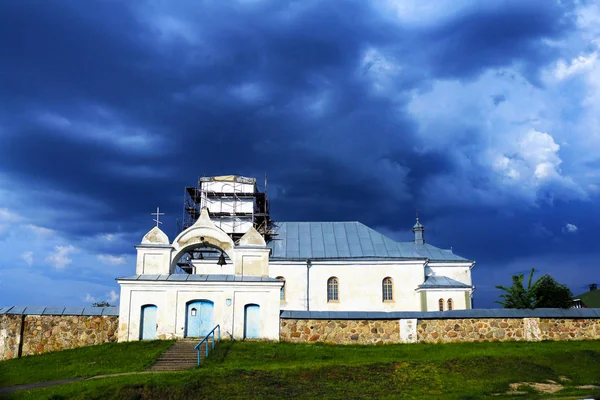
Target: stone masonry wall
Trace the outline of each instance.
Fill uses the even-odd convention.
[[[280,340],[299,343],[306,342],[323,342],[345,344],[427,343],[478,342],[509,341],[572,340],[600,340],[600,319],[546,318],[471,318],[469,319],[418,319],[415,332],[400,332],[401,320],[324,320],[302,319],[281,319]]]
[[[0,361],[18,357],[18,351],[21,339],[20,335],[21,333],[21,327],[22,315],[0,315]]]
[[[300,343],[309,342],[321,342],[341,344],[369,344],[400,343],[400,329],[399,320],[316,320],[280,319],[280,341]]]
[[[521,341],[526,340],[523,318],[517,319],[448,319],[426,320],[419,320],[417,324],[417,341],[423,343],[475,342],[486,341]]]
[[[546,319],[540,318],[539,324],[540,330],[540,340],[579,340],[600,339],[600,319]]]
[[[79,316],[27,315],[25,318],[23,336],[22,356],[37,354],[111,342],[117,340],[118,316]]]

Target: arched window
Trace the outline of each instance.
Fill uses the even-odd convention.
[[[286,297],[286,285],[285,278],[281,276],[278,276],[276,279],[283,281],[283,285],[280,289],[280,301],[285,301]]]
[[[327,301],[330,302],[335,302],[339,301],[339,282],[337,277],[332,277],[328,279],[327,284]]]
[[[383,279],[382,284],[382,298],[384,302],[387,301],[393,301],[393,282],[391,278],[387,277]]]
[[[453,301],[452,299],[448,299],[447,302],[447,309],[449,310],[453,310]]]
[[[439,311],[444,311],[444,301],[441,297],[438,301]]]

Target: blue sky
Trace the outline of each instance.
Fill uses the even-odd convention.
[[[78,1],[0,1],[0,224],[0,305],[87,305],[96,300],[118,301],[118,286],[113,278],[134,273],[135,246],[153,225],[150,214],[158,204],[166,213],[164,228],[172,239],[176,233],[176,218],[182,214],[183,187],[194,184],[198,176],[232,174],[261,177],[268,173],[272,216],[277,220],[358,220],[397,240],[411,240],[415,209],[419,209],[428,242],[475,260],[476,307],[493,307],[498,295],[494,285],[509,284],[511,275],[535,268],[542,274],[549,273],[578,293],[600,278],[600,60],[600,6],[594,1],[391,1],[153,1],[126,2]]]

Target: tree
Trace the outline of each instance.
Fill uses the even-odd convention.
[[[94,302],[92,305],[92,307],[109,307],[113,306],[106,301],[101,301],[99,302]]]
[[[544,275],[536,281],[534,286],[535,304],[534,303],[535,308],[571,308],[573,294],[567,286],[559,283],[550,276],[548,275]]]
[[[500,289],[506,292],[506,293],[499,296],[504,300],[496,301],[505,308],[518,308],[516,309],[534,308],[534,301],[531,284],[533,276],[534,269],[532,268],[528,281],[527,289],[523,286],[524,274],[514,275],[512,278],[513,283],[511,287],[507,287],[500,285],[496,286],[496,288]]]
[[[532,308],[569,308],[571,305],[572,294],[569,288],[565,285],[559,283],[547,274],[541,277],[532,284],[533,275],[535,270],[532,267],[526,288],[523,283],[524,274],[514,275],[512,278],[513,283],[511,287],[507,287],[500,285],[495,287],[506,292],[500,296],[502,300],[497,302],[505,308],[515,308],[519,309]]]

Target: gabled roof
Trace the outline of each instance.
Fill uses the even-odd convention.
[[[597,290],[592,290],[577,296],[574,296],[574,299],[580,299],[585,305],[586,306],[590,308],[600,308],[600,290],[596,289]]]
[[[472,288],[468,285],[448,277],[444,276],[437,276],[427,276],[423,284],[419,285],[419,288],[429,289],[436,288]]]
[[[354,221],[350,222],[279,222],[274,225],[274,238],[266,245],[272,249],[271,260],[284,260],[327,259],[340,260],[363,259],[428,259],[432,261],[470,261],[455,254],[450,250],[443,250],[429,244],[416,244],[412,242],[397,242],[359,222]]]

